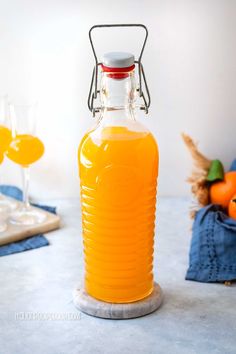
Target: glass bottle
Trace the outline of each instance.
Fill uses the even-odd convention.
[[[128,53],[112,52],[104,55],[102,65],[100,97],[101,101],[101,113],[96,125],[86,133],[80,144],[78,154],[81,191],[82,221],[85,268],[85,291],[94,298],[108,302],[119,303],[126,303],[143,299],[153,291],[153,254],[157,179],[158,173],[158,150],[156,142],[149,130],[136,120],[135,109],[136,92],[134,56]]]

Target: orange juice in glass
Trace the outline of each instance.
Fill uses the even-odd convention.
[[[12,139],[11,132],[9,125],[9,118],[7,106],[7,97],[6,95],[4,96],[0,96],[0,166],[2,165],[6,151]],[[17,207],[17,202],[12,199],[6,198],[1,192],[0,195],[0,213],[4,213],[13,210]],[[0,229],[1,231],[1,226]]]
[[[6,154],[8,158],[22,167],[23,171],[23,206],[17,210],[11,213],[10,220],[11,223],[19,225],[32,225],[42,223],[45,219],[45,214],[39,210],[32,208],[29,202],[29,169],[31,165],[39,160],[44,155],[44,144],[36,135],[36,104],[32,104],[18,105],[10,104],[10,114],[12,129],[12,139],[7,149]]]

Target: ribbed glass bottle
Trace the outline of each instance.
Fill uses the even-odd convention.
[[[93,297],[107,302],[120,303],[126,303],[136,301],[149,295],[153,289],[153,253],[155,218],[156,190],[158,171],[158,151],[156,142],[153,136],[143,125],[136,121],[134,108],[136,91],[133,69],[122,77],[105,72],[102,74],[101,91],[102,112],[100,118],[95,127],[82,138],[78,153],[81,190],[82,222],[85,266],[85,290]]]

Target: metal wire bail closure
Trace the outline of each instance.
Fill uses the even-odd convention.
[[[95,60],[95,64],[92,75],[88,98],[88,106],[89,110],[93,113],[93,116],[101,110],[101,107],[94,107],[94,102],[97,98],[100,91],[98,88],[98,67],[102,65],[98,60],[92,38],[92,31],[98,28],[126,27],[138,27],[143,28],[145,32],[145,36],[144,40],[138,60],[134,61],[138,68],[139,85],[137,89],[139,96],[143,101],[143,103],[140,107],[140,109],[145,111],[146,115],[150,106],[151,100],[149,91],[145,75],[143,66],[141,61],[148,35],[148,31],[145,25],[141,24],[103,24],[101,25],[95,25],[90,28],[89,33],[89,38]],[[145,88],[145,91],[143,91],[143,83]]]

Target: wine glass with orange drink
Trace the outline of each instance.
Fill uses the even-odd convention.
[[[0,167],[3,162],[5,154],[9,144],[10,144],[12,138],[11,134],[8,110],[7,107],[7,97],[5,94],[4,96],[0,96]],[[14,199],[6,198],[1,192],[0,194],[0,213],[2,214],[10,211],[16,209],[17,205],[18,205],[16,201],[12,200]]]
[[[44,144],[36,135],[36,116],[37,104],[14,104],[10,103],[9,107],[12,135],[12,139],[7,149],[6,154],[8,158],[22,167],[23,171],[23,206],[19,207],[16,211],[12,212],[9,219],[11,223],[19,225],[32,225],[41,223],[46,219],[45,213],[31,206],[29,200],[30,166],[41,158],[44,153]]]

